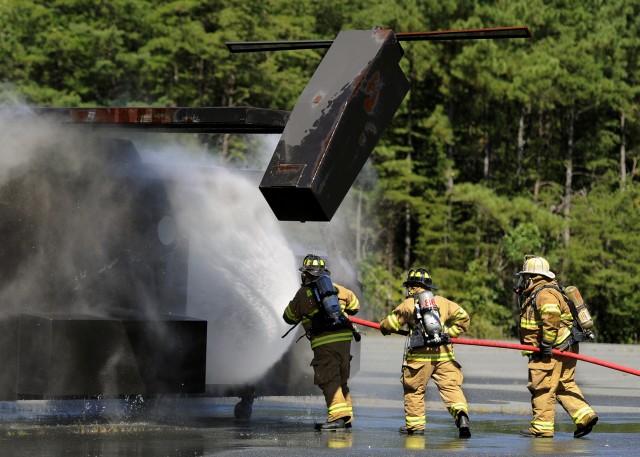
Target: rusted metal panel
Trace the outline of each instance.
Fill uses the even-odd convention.
[[[384,29],[363,31],[342,31],[337,37],[297,102],[292,112],[260,185],[261,191],[279,220],[306,221],[330,221],[409,89],[409,84],[399,65],[403,52],[392,30]]]
[[[531,34],[527,26],[512,26],[510,27],[480,28],[461,30],[449,30],[418,32],[401,32],[396,35],[400,41],[442,41],[465,40],[492,39],[531,38]]]
[[[170,108],[148,107],[103,107],[81,108],[74,107],[66,108],[28,108],[0,107],[3,113],[10,111],[12,115],[25,117],[33,113],[52,117],[61,124],[80,125],[95,128],[111,128],[149,130],[179,133],[255,133],[276,134],[282,132],[289,116],[289,111],[249,107],[205,107],[201,108],[181,107]]]

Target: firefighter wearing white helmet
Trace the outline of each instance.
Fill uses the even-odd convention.
[[[354,315],[359,311],[359,301],[354,292],[330,280],[330,273],[321,257],[313,254],[305,256],[301,269],[301,286],[284,311],[283,318],[290,325],[302,324],[314,354],[311,364],[314,371],[314,383],[322,390],[328,411],[326,423],[316,424],[315,429],[319,431],[351,428],[354,416],[348,380],[350,375],[351,341],[354,337],[358,340],[360,336],[356,332],[345,314]]]
[[[520,341],[524,344],[540,347],[540,352],[523,351],[523,355],[529,356],[528,371],[528,388],[532,397],[533,419],[529,428],[519,431],[523,435],[533,437],[553,437],[554,433],[555,401],[556,399],[572,418],[576,426],[574,437],[578,438],[590,433],[599,418],[586,401],[575,381],[576,359],[553,355],[552,348],[575,353],[579,353],[578,344],[572,336],[573,317],[571,310],[546,259],[535,256],[526,256],[522,270],[518,272],[519,281],[514,289],[520,302]]]
[[[426,386],[429,380],[433,379],[446,406],[459,430],[459,437],[466,438],[471,437],[467,402],[461,387],[463,377],[461,367],[455,359],[453,346],[449,337],[456,337],[469,329],[470,319],[466,311],[457,304],[439,295],[434,295],[432,291],[437,290],[427,270],[419,268],[410,270],[404,284],[407,298],[394,309],[380,324],[380,329],[384,336],[391,333],[408,333],[407,348],[403,362],[401,380],[404,392],[405,426],[400,429],[401,433],[411,435],[424,435],[426,426],[425,401]],[[404,330],[405,325],[410,331]]]

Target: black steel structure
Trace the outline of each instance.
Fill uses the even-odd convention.
[[[392,30],[379,29],[371,31],[344,31],[339,34],[296,103],[259,188],[279,220],[316,221],[330,221],[409,89],[409,84],[399,65],[403,52]]]

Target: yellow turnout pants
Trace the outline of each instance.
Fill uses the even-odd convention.
[[[531,401],[533,413],[533,419],[531,423],[530,431],[538,435],[553,437],[556,399],[572,418],[576,426],[584,426],[597,415],[586,401],[574,378],[577,359],[553,355],[550,359],[534,359],[528,363],[528,383],[527,387],[532,396]],[[577,344],[569,348],[566,352],[579,353]]]
[[[311,365],[314,370],[314,384],[319,386],[323,393],[328,410],[327,422],[331,422],[344,417],[347,423],[353,422],[353,412],[350,391],[347,383],[350,375],[350,364],[351,360],[350,349],[351,341],[341,341],[318,346],[313,349],[314,355]]]
[[[461,411],[468,415],[468,408],[466,399],[461,388],[463,377],[459,364],[454,361],[424,362],[413,361],[403,363],[401,381],[404,392],[404,403],[406,426],[407,430],[424,430],[426,425],[425,396],[426,387],[430,378],[433,378],[442,399],[455,421]]]

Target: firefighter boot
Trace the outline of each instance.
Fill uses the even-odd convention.
[[[466,413],[460,412],[455,422],[459,430],[459,438],[470,438],[471,436],[470,428],[469,423],[469,419]]]
[[[408,429],[405,427],[403,427],[399,429],[399,433],[409,435],[424,435],[426,430],[422,429]]]
[[[576,431],[574,431],[574,438],[579,438],[584,436],[588,434],[592,431],[593,426],[595,426],[598,421],[598,416],[595,416],[594,418],[589,421],[586,425],[577,427]]]
[[[531,437],[536,438],[551,438],[554,436],[549,436],[537,434],[528,429],[529,428],[520,430],[519,434],[523,436]]]
[[[344,418],[341,418],[334,421],[328,422],[321,424],[315,424],[315,430],[320,431],[331,431],[344,430],[346,427]]]

